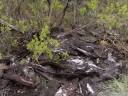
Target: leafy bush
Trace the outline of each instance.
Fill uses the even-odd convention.
[[[127,4],[128,4],[127,0],[121,0],[123,1],[117,0],[103,0],[105,1],[99,0],[90,0],[92,1],[88,1],[87,6],[88,9],[89,7],[89,11],[88,11],[90,15],[91,18],[96,20],[94,21],[101,26],[98,26],[102,29],[103,28],[107,30],[112,30],[117,32],[117,28],[120,31],[127,32],[128,23],[127,25],[128,17],[128,8]]]
[[[52,51],[59,47],[59,45],[58,41],[47,36],[50,34],[49,27],[45,22],[44,27],[44,29],[43,27],[39,35],[39,39],[35,34],[34,37],[27,45],[27,48],[31,50],[32,52],[33,50],[33,57],[37,60],[40,55],[45,52],[45,53],[51,60],[53,58],[52,53]]]
[[[122,1],[123,2],[117,1],[118,2],[112,1],[108,1],[107,4],[106,4],[104,9],[97,15],[99,15],[98,18],[99,16],[98,22],[105,26],[105,28],[112,29],[118,28],[116,29],[118,29],[124,26],[128,26],[127,25],[126,21],[128,20],[128,10],[127,3]],[[127,30],[123,30],[124,32]]]

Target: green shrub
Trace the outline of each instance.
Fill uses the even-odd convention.
[[[27,45],[27,48],[33,52],[33,57],[37,60],[39,56],[43,53],[47,54],[45,55],[48,56],[50,60],[51,59],[53,58],[52,51],[58,48],[59,46],[59,44],[57,40],[53,39],[48,36],[50,34],[49,27],[45,22],[44,26],[39,34],[39,39],[35,34],[34,37]]]

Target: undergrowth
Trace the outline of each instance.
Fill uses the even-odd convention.
[[[107,83],[105,90],[101,91],[98,96],[127,96],[128,94],[128,76],[125,76],[120,79],[116,79],[111,81]]]

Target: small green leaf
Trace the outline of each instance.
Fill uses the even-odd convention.
[[[80,14],[83,16],[85,16],[87,12],[87,11],[86,7],[82,7],[80,10]]]
[[[4,58],[3,57],[1,52],[0,55],[0,59]]]

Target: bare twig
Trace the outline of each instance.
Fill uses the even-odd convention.
[[[76,22],[76,13],[77,7],[76,9],[77,5],[77,0],[74,0],[74,7],[73,18],[73,22],[74,26]]]
[[[61,26],[65,15],[66,11],[68,7],[69,3],[70,0],[67,0],[66,4],[63,10],[61,19],[60,20],[59,26]]]
[[[51,3],[50,0],[47,0],[48,6],[48,17],[50,14],[50,7]]]

